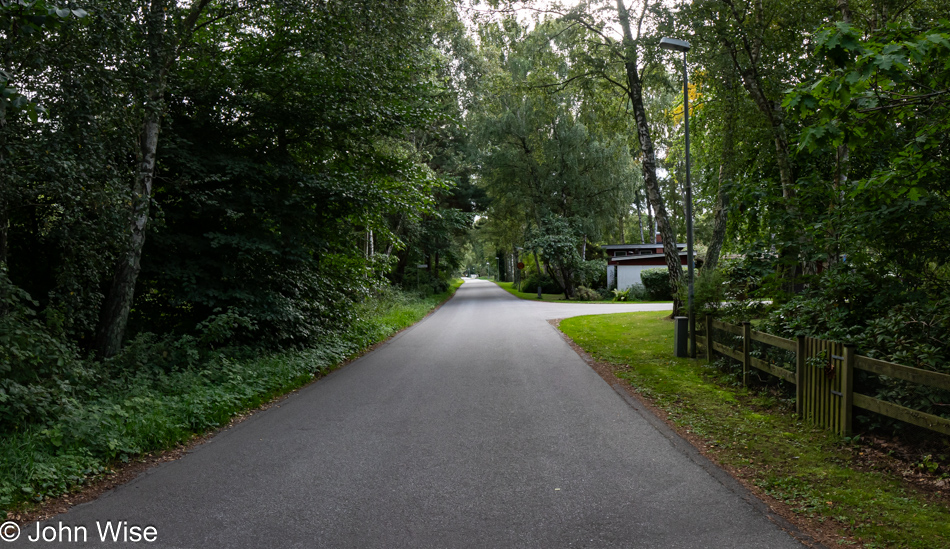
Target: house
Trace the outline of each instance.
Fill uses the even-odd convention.
[[[608,288],[614,288],[625,289],[635,284],[642,284],[641,274],[642,270],[666,266],[666,262],[661,237],[657,233],[655,243],[643,244],[623,244],[607,245],[602,247],[607,254],[607,276]],[[687,265],[686,244],[677,244],[682,265]]]

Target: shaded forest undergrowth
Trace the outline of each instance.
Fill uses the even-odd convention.
[[[140,336],[118,356],[106,361],[62,359],[55,386],[23,384],[0,391],[0,411],[6,416],[0,444],[0,517],[64,494],[142,454],[168,449],[229,423],[234,416],[253,409],[329,373],[362,351],[420,320],[454,293],[461,281],[456,281],[445,293],[425,297],[393,289],[382,291],[361,306],[359,320],[346,330],[327,336],[307,349],[270,353],[245,347],[209,349],[192,337],[158,338],[153,335]],[[19,417],[12,405],[33,409],[32,420]]]

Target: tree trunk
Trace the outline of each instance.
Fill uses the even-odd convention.
[[[145,123],[140,137],[139,166],[132,191],[131,236],[126,250],[119,258],[111,286],[102,305],[100,320],[96,336],[95,348],[100,357],[110,357],[117,353],[121,346],[133,300],[136,281],[141,267],[141,256],[144,245],[149,217],[149,212],[158,138],[160,130],[160,119],[158,113],[153,113]]]
[[[375,255],[374,242],[374,235],[372,230],[368,229],[365,233],[364,238],[364,254],[366,259],[371,259]]]
[[[136,281],[141,267],[141,258],[147,230],[159,135],[165,108],[164,101],[168,72],[178,57],[180,45],[191,37],[199,16],[210,0],[201,0],[193,3],[181,27],[181,35],[176,40],[166,34],[167,18],[173,16],[174,10],[170,14],[167,0],[152,0],[146,22],[146,41],[151,72],[143,107],[146,113],[139,137],[139,148],[137,152],[137,168],[131,194],[130,234],[127,248],[118,259],[112,283],[102,305],[95,340],[95,350],[100,357],[111,357],[119,351],[124,337],[134,297]]]
[[[729,195],[725,187],[731,183],[734,177],[735,167],[735,149],[736,103],[732,101],[735,85],[733,75],[728,76],[726,90],[728,101],[723,132],[723,141],[719,173],[717,200],[714,212],[714,223],[711,241],[708,247],[703,269],[712,271],[717,268],[721,252],[725,239],[729,205]]]
[[[7,264],[8,252],[8,244],[10,220],[3,198],[0,198],[0,266]],[[0,165],[2,165],[2,153],[0,153]]]
[[[8,259],[8,244],[10,221],[9,207],[7,201],[7,197],[5,192],[0,191],[0,267],[6,264]],[[0,173],[4,172],[5,158],[4,152],[6,147],[6,121],[3,115],[0,115]],[[5,67],[7,61],[5,57]]]
[[[389,256],[392,254],[394,247],[395,243],[395,239],[398,235],[401,229],[403,218],[401,215],[398,219],[396,227],[394,231],[392,232],[393,238],[389,243],[386,250],[386,255]]]
[[[776,153],[776,163],[780,173],[780,180],[783,196],[787,200],[794,196],[794,176],[792,168],[790,149],[784,122],[784,115],[780,103],[770,100],[766,94],[759,70],[762,42],[758,35],[750,40],[745,34],[734,38],[721,33],[719,38],[730,55],[734,67],[741,79],[743,86],[758,109],[768,121],[772,135]],[[736,24],[741,27],[744,21],[731,0],[722,0],[723,4],[731,14]],[[760,1],[754,5],[757,26],[763,25],[763,8]],[[741,42],[742,49],[748,58],[748,65],[742,65],[739,43]],[[787,207],[792,208],[790,202]]]
[[[751,38],[746,34],[730,35],[720,34],[719,39],[728,52],[744,87],[757,108],[769,124],[775,149],[776,162],[779,172],[781,189],[786,209],[793,214],[795,210],[795,179],[786,129],[784,125],[784,114],[780,101],[773,101],[767,96],[759,66],[762,44],[761,33],[756,32]],[[784,282],[785,292],[794,293],[797,289],[794,282],[799,268],[797,261],[798,248],[795,244],[778,250],[779,258],[778,275]],[[721,0],[724,7],[729,11],[737,26],[741,27],[745,20],[731,0]],[[754,5],[757,29],[761,29],[764,24],[763,8],[760,1]],[[743,64],[741,50],[748,59],[748,64]],[[789,233],[794,230],[789,226]]]
[[[834,180],[834,196],[829,207],[832,214],[829,229],[830,245],[828,251],[828,266],[837,263],[839,255],[838,234],[835,221],[837,221],[835,213],[842,203],[850,172],[850,148],[847,143],[843,143],[837,147]],[[837,0],[837,6],[841,15],[841,21],[849,25],[852,18],[848,0]]]
[[[636,202],[639,232],[640,234],[641,244],[645,244],[644,231],[641,206],[640,206],[639,197]]]
[[[682,267],[673,229],[668,216],[656,176],[656,158],[642,96],[642,85],[637,65],[638,54],[630,27],[629,15],[622,0],[617,0],[617,8],[620,22],[623,32],[623,48],[628,94],[634,112],[641,153],[641,163],[647,197],[654,211],[656,223],[663,240],[663,249],[669,273],[670,286],[674,296],[678,295],[678,291],[682,275]],[[678,298],[674,297],[673,316],[678,315],[681,303]]]
[[[0,268],[6,265],[8,257],[8,244],[10,221],[6,199],[2,192],[0,192]],[[3,129],[0,126],[0,169],[2,169],[4,162],[3,148],[4,144],[4,140],[2,134]]]
[[[842,22],[849,24],[851,23],[852,19],[851,11],[849,5],[849,0],[837,0],[837,7],[841,14]]]
[[[573,294],[573,289],[571,286],[570,278],[565,271],[565,269],[558,267],[553,267],[550,263],[546,262],[545,264],[545,268],[549,276],[557,282],[562,288],[566,300],[570,300]]]

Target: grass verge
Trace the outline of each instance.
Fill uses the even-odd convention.
[[[167,371],[144,364],[136,370],[111,377],[86,391],[86,396],[54,420],[8,433],[0,440],[0,519],[79,488],[85,483],[140,455],[172,448],[229,423],[232,418],[303,386],[333,370],[368,347],[417,322],[452,295],[462,282],[457,279],[446,293],[424,298],[400,292],[393,292],[367,303],[360,312],[360,320],[350,329],[306,350],[240,358],[221,354],[195,367]]]
[[[538,295],[536,291],[519,291],[516,284],[512,282],[502,282],[494,281],[498,286],[515,296],[522,299],[537,301],[556,302],[565,301],[563,294],[549,294],[543,293],[541,301],[538,299]],[[523,289],[528,290],[528,288]]]
[[[823,534],[818,537],[827,544],[842,547],[935,549],[950,547],[950,511],[945,500],[918,490],[897,475],[856,466],[862,451],[854,442],[799,421],[790,402],[779,396],[761,394],[742,387],[733,378],[698,360],[678,359],[672,356],[672,324],[663,313],[629,313],[563,319],[559,328],[597,360],[613,364],[616,377],[629,382],[633,388],[666,413],[675,426],[695,442],[705,454],[735,474],[740,480],[784,505],[800,521]]]
[[[574,303],[610,303],[614,304],[623,303],[641,303],[636,301],[626,302],[620,302],[612,300],[582,301],[565,300],[563,294],[548,294],[542,293],[542,300],[538,299],[536,291],[519,291],[515,283],[511,282],[499,282],[495,281],[495,284],[518,298],[535,301],[556,302],[561,302],[568,301]],[[669,302],[661,302],[664,303],[671,303]]]

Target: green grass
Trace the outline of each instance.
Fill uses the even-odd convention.
[[[360,312],[360,319],[349,331],[328,337],[323,343],[304,350],[243,358],[221,355],[215,356],[195,367],[166,371],[146,365],[140,369],[120,373],[86,389],[84,398],[75,402],[65,413],[51,421],[4,434],[0,442],[0,517],[75,489],[85,481],[141,454],[170,448],[226,424],[236,415],[255,408],[300,387],[329,372],[367,347],[418,321],[453,294],[462,283],[458,279],[444,294],[422,298],[401,292],[390,292],[366,303]]]
[[[723,374],[703,361],[673,358],[672,325],[664,313],[627,313],[622,314],[569,318],[559,324],[562,330],[595,358],[622,366],[618,376],[629,381],[641,394],[654,401],[681,428],[702,438],[717,462],[742,469],[748,480],[770,495],[790,505],[795,512],[822,522],[830,520],[839,525],[841,536],[855,536],[868,547],[936,549],[950,547],[950,510],[943,503],[935,503],[893,475],[850,468],[854,448],[845,439],[797,420],[790,402],[742,388],[731,375]]]
[[[631,302],[621,302],[610,300],[586,301],[581,301],[565,300],[563,293],[559,294],[548,294],[542,293],[542,299],[538,300],[536,287],[534,291],[518,291],[515,283],[511,282],[498,282],[494,282],[500,287],[518,298],[535,301],[556,302],[561,302],[568,301],[574,303],[633,303]],[[522,290],[530,290],[523,286]]]
[[[542,294],[542,299],[538,300],[536,289],[533,292],[529,291],[518,291],[516,284],[512,282],[502,282],[494,281],[498,286],[515,296],[524,299],[538,301],[545,301],[550,302],[565,301],[563,293],[559,294]],[[529,290],[525,286],[524,290]]]

